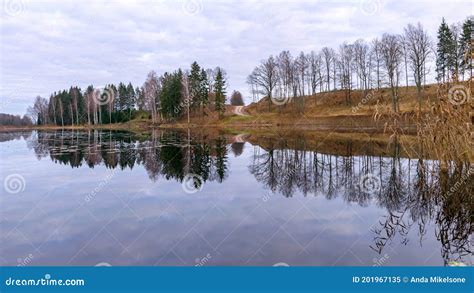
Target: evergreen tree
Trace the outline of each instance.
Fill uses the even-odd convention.
[[[222,118],[225,111],[225,105],[226,95],[225,97],[226,83],[223,74],[222,70],[219,68],[217,68],[217,72],[215,78],[214,86],[215,94],[215,108],[218,113],[219,113],[219,117]]]
[[[145,100],[144,91],[138,87],[137,86],[135,90],[136,98],[136,104],[137,108],[139,111],[143,111],[145,108]]]
[[[118,91],[117,87],[113,84],[110,84],[107,89],[108,89],[110,97],[111,100],[110,100],[108,105],[107,106],[109,114],[109,123],[115,123],[119,120],[117,120],[116,102],[118,99]]]
[[[201,69],[200,80],[200,100],[202,111],[204,111],[204,107],[205,107],[208,105],[209,101],[209,97],[208,78],[206,72],[204,69]]]
[[[444,17],[438,31],[437,55],[436,66],[437,78],[439,82],[443,82],[449,81],[450,76],[449,75],[450,71],[452,71],[456,61],[455,53],[455,49],[453,35],[449,27],[446,23]]]
[[[162,88],[160,96],[161,106],[161,110],[163,117],[169,119],[178,118],[182,111],[181,102],[181,87],[182,89],[181,81],[182,73],[180,69],[179,71],[172,74],[165,73],[162,79]]]
[[[216,156],[215,163],[216,171],[218,182],[221,182],[226,178],[228,169],[227,164],[228,159],[227,152],[227,145],[225,139],[225,138],[220,136],[217,140],[216,138],[215,149]]]
[[[461,36],[459,40],[459,46],[462,56],[460,65],[462,74],[464,77],[464,74],[467,70],[469,73],[469,75],[472,79],[472,71],[473,67],[472,60],[472,39],[471,37],[474,32],[473,30],[474,22],[471,18],[467,18],[465,22],[463,23],[462,28]]]
[[[118,95],[116,111],[122,111],[126,109],[126,106],[128,97],[127,87],[124,83],[120,82],[118,86]]]
[[[128,113],[128,120],[131,120],[133,111],[135,108],[135,99],[136,99],[135,95],[135,91],[133,86],[129,81],[129,84],[127,86],[126,108],[126,109]]]
[[[190,73],[188,77],[189,85],[189,92],[191,100],[192,101],[188,101],[192,107],[194,109],[195,109],[201,105],[201,71],[200,67],[196,61],[194,61],[191,65],[191,69]]]
[[[127,86],[127,91],[126,108],[127,110],[132,111],[135,107],[136,101],[135,90],[130,81],[129,84]]]

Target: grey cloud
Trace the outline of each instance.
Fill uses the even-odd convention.
[[[236,88],[248,96],[248,87],[245,83],[246,77],[261,59],[288,49],[295,55],[302,51],[318,50],[325,46],[336,47],[344,41],[353,41],[359,38],[369,39],[386,32],[401,33],[407,23],[420,21],[434,37],[441,18],[445,16],[449,23],[462,21],[472,9],[472,1],[399,1],[377,0],[347,1],[208,1],[204,0],[162,1],[127,1],[123,0],[95,1],[53,1],[9,0],[23,4],[21,11],[10,16],[3,6],[1,25],[1,79],[0,96],[3,100],[1,112],[23,114],[26,108],[36,95],[48,97],[50,93],[74,85],[85,87],[90,84],[101,86],[105,84],[131,81],[135,85],[141,85],[148,71],[154,70],[160,73],[181,67],[186,69],[194,59],[204,67],[221,66],[227,70],[229,81],[229,92]],[[374,5],[375,11],[364,11],[365,4]]]

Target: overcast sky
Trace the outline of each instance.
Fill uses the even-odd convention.
[[[401,33],[405,24],[421,22],[433,38],[443,15],[449,23],[461,22],[473,13],[473,1],[416,1],[360,0],[350,1],[208,1],[204,0],[146,1],[117,0],[101,1],[65,1],[2,0],[1,23],[1,65],[0,112],[18,114],[23,114],[37,94],[48,98],[51,92],[77,85],[83,88],[90,84],[99,87],[109,83],[131,82],[136,86],[142,85],[147,73],[153,69],[159,74],[179,68],[187,69],[194,60],[206,68],[223,67],[228,73],[228,91],[239,90],[247,97],[249,91],[245,81],[247,76],[262,59],[288,49],[295,55],[302,51],[318,50],[325,46],[337,47],[344,41],[352,42],[359,38],[369,40],[386,32]]]

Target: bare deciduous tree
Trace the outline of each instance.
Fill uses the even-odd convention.
[[[342,89],[345,90],[345,94],[346,104],[350,105],[351,101],[352,79],[352,75],[353,55],[354,49],[353,51],[353,46],[343,42],[339,49],[339,59],[338,61],[340,77],[339,77]]]
[[[37,96],[35,99],[33,106],[29,106],[27,110],[27,113],[33,122],[42,125],[49,124],[48,107],[49,104],[47,99],[40,97],[42,96]]]
[[[311,88],[311,93],[313,96],[316,92],[318,85],[322,83],[321,76],[321,68],[322,60],[321,55],[314,52],[314,51],[310,51],[312,53],[308,54],[309,70],[309,81]]]
[[[305,95],[304,87],[305,89],[306,72],[308,65],[306,57],[306,55],[302,52],[301,51],[295,63],[298,73],[298,80],[299,82],[298,87],[300,97]]]
[[[432,44],[430,39],[426,31],[425,31],[420,23],[418,23],[417,26],[410,24],[404,29],[404,39],[405,45],[407,52],[407,56],[408,62],[414,78],[417,89],[417,95],[419,107],[419,111],[421,111],[421,103],[422,95],[421,97],[422,83],[424,78],[424,74],[427,60],[431,52],[431,48]]]
[[[249,81],[256,86],[257,90],[268,98],[268,103],[269,109],[271,109],[272,99],[272,95],[275,88],[278,82],[278,71],[277,64],[273,56],[270,56],[267,60],[263,60],[260,65],[255,68],[252,73],[249,77]]]
[[[321,52],[322,52],[322,54],[326,71],[326,81],[327,91],[330,91],[331,71],[331,64],[332,64],[336,54],[335,53],[334,49],[326,47],[324,47]]]
[[[379,90],[381,86],[381,74],[380,69],[382,60],[381,57],[381,46],[380,42],[378,38],[375,38],[372,42],[372,44],[371,53],[374,61],[373,64],[375,67],[376,81],[377,89]]]
[[[400,40],[400,36],[391,34],[384,34],[381,41],[381,54],[383,62],[383,65],[387,74],[389,85],[391,90],[392,102],[392,108],[394,112],[398,112],[398,88],[400,73],[400,65],[403,52]]]
[[[159,113],[158,115],[157,107],[159,107],[159,94],[161,87],[160,82],[154,70],[148,73],[147,78],[143,86],[144,95],[146,111],[147,110],[151,112],[153,124],[158,120]]]
[[[369,47],[364,40],[360,39],[354,43],[353,47],[354,55],[354,59],[355,65],[357,69],[356,71],[359,79],[360,80],[360,84],[359,88],[363,89],[365,91],[369,89],[369,76],[370,60],[370,56]]]

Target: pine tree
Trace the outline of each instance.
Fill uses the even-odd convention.
[[[444,17],[438,31],[438,35],[436,68],[438,82],[443,82],[449,81],[449,72],[453,71],[454,66],[456,61],[455,47],[452,33],[449,27],[446,23]]]
[[[464,72],[468,71],[471,78],[472,78],[472,71],[473,67],[472,60],[472,40],[471,36],[474,32],[473,28],[474,22],[470,17],[462,24],[462,29],[461,36],[459,40],[459,44],[460,52],[462,55],[461,64],[460,62],[461,71],[464,78]]]
[[[200,87],[201,79],[201,69],[197,62],[195,61],[194,61],[191,66],[191,70],[189,76],[188,75],[189,87],[189,92],[191,100],[192,101],[188,101],[192,107],[192,108],[196,109],[200,104],[201,106],[201,91]]]
[[[179,117],[182,111],[181,102],[181,91],[182,87],[181,83],[182,73],[180,69],[179,71],[172,74],[164,73],[162,81],[162,88],[160,96],[161,106],[161,111],[164,118],[171,119]]]
[[[117,106],[116,110],[118,111],[122,111],[126,109],[127,100],[127,96],[128,94],[126,85],[124,83],[120,82],[118,86],[118,93]]]
[[[201,69],[200,80],[200,100],[202,111],[204,111],[204,107],[205,107],[208,105],[209,101],[209,97],[208,78],[206,72],[204,69]]]
[[[126,108],[129,112],[133,110],[135,107],[136,101],[135,90],[130,81],[129,84],[127,86],[127,95],[126,104]]]
[[[145,108],[145,98],[143,89],[141,89],[138,87],[135,88],[136,100],[136,104],[137,108],[139,111],[143,111]]]
[[[109,92],[108,94],[110,100],[107,106],[109,114],[109,123],[113,123],[112,122],[116,123],[117,121],[116,104],[119,96],[117,87],[113,84],[110,84],[107,88]]]
[[[225,98],[226,100],[225,94],[226,86],[222,71],[219,67],[217,71],[214,84],[215,96],[215,108],[218,113],[219,113],[219,117],[222,118],[225,111]]]

